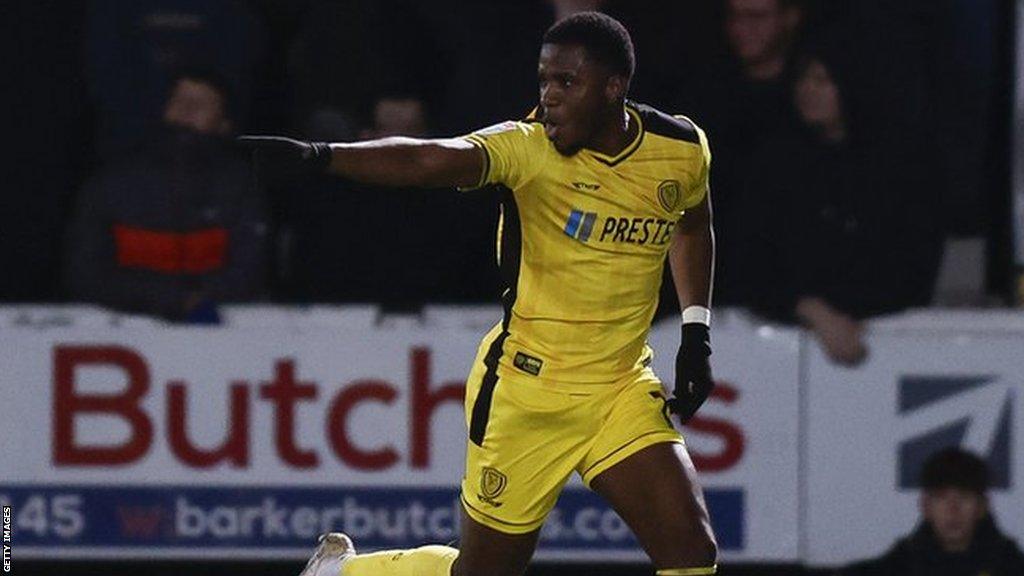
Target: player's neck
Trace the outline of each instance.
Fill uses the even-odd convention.
[[[639,125],[631,116],[623,105],[618,112],[609,114],[609,118],[599,130],[587,148],[608,156],[616,156],[624,150],[635,138],[639,129]]]

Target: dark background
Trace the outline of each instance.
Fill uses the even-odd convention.
[[[214,54],[239,89],[239,131],[309,136],[311,111],[327,106],[345,113],[354,138],[370,124],[373,99],[388,94],[411,94],[426,101],[430,134],[455,135],[522,115],[535,104],[535,62],[540,36],[554,16],[544,0],[434,1],[222,0],[205,4],[179,0],[65,2],[57,0],[14,0],[3,3],[2,39],[6,62],[2,109],[6,143],[0,187],[0,302],[60,302],[72,299],[60,281],[64,235],[79,191],[88,177],[145,133],[145,107],[159,107],[168,81],[157,68]],[[1008,303],[1011,290],[1009,123],[1012,86],[1013,0],[807,0],[803,37],[837,36],[850,56],[867,63],[879,110],[922,129],[938,147],[927,159],[936,172],[934,198],[940,203],[945,237],[979,237],[987,239],[987,292]],[[496,212],[495,200],[486,196],[410,199],[408,194],[360,203],[340,201],[338,185],[281,191],[272,198],[273,244],[266,299],[281,302],[343,302],[375,300],[404,309],[426,302],[494,302],[499,296],[491,242]],[[612,0],[605,9],[625,22],[633,35],[639,63],[631,96],[636,100],[703,120],[697,102],[710,82],[732,67],[721,29],[722,5],[718,0],[676,2]],[[206,5],[214,38],[225,28],[220,45],[206,37],[191,50],[172,34],[150,38],[135,28],[140,13],[178,4],[183,12]],[[350,244],[378,232],[376,242],[356,245],[359,259],[346,258],[344,250],[322,255],[301,242]],[[397,278],[392,284],[352,281],[408,253],[412,257],[380,277]],[[443,285],[417,284],[416,259],[423,260],[448,279]],[[729,155],[712,133],[717,159]],[[724,211],[728,191],[717,190]],[[472,267],[472,282],[458,272]],[[399,238],[383,227],[409,232]]]

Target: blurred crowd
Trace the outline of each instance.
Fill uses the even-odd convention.
[[[374,189],[331,178],[269,186],[255,181],[232,139],[239,133],[276,133],[317,140],[350,140],[394,135],[453,136],[527,113],[537,103],[536,59],[542,34],[556,19],[580,10],[603,10],[620,19],[632,33],[639,62],[630,97],[670,112],[686,114],[707,129],[714,153],[712,189],[719,246],[715,304],[746,307],[769,319],[807,325],[837,361],[854,363],[866,354],[860,337],[863,318],[933,303],[988,304],[1008,291],[1008,202],[1004,51],[1008,41],[999,0],[704,0],[681,2],[650,0],[333,0],[94,0],[83,3],[20,0],[7,5],[9,54],[17,54],[7,98],[18,153],[4,182],[0,298],[7,301],[87,301],[181,321],[216,322],[219,302],[263,300],[290,302],[378,302],[389,308],[413,310],[427,302],[496,302],[500,290],[493,254],[498,203],[487,193]],[[974,293],[943,292],[941,276],[961,282],[974,275]],[[951,241],[976,238],[989,248],[971,253],[948,249]],[[662,297],[665,315],[676,298]]]

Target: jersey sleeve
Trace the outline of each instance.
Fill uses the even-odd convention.
[[[693,172],[694,176],[691,177],[691,185],[687,188],[682,208],[684,211],[701,203],[709,191],[709,183],[711,160],[711,152],[709,142],[706,133],[698,126],[694,124],[699,138],[700,154],[695,160],[698,164],[697,168]]]
[[[486,156],[484,169],[479,184],[471,189],[493,184],[502,184],[513,189],[520,187],[537,173],[541,166],[546,138],[539,123],[507,121],[472,133],[463,138],[481,148]]]

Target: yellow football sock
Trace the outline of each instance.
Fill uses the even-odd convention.
[[[449,576],[451,567],[458,555],[458,550],[447,546],[430,545],[410,550],[396,550],[384,551],[368,554],[359,554],[347,560],[342,567],[341,576]]]
[[[709,567],[689,568],[668,569],[658,570],[656,572],[656,576],[700,576],[713,575],[717,573],[717,566],[713,566]]]

